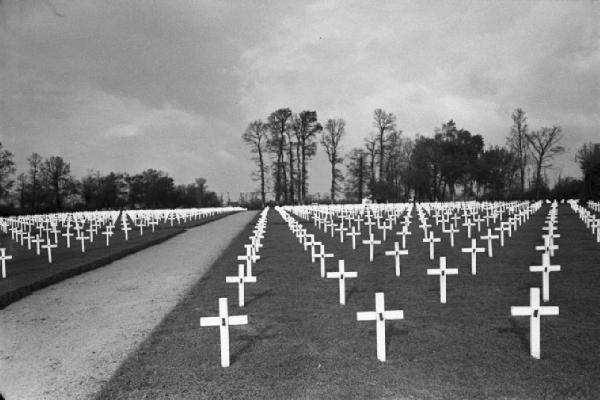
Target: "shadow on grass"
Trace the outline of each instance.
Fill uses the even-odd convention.
[[[512,334],[516,335],[519,339],[521,343],[521,347],[522,347],[524,351],[529,352],[529,348],[530,344],[527,335],[527,329],[520,326],[514,318],[508,318],[508,322],[510,323],[511,327],[504,327],[496,329],[498,333],[505,334]]]
[[[231,355],[231,363],[235,363],[239,358],[243,354],[250,351],[250,350],[258,341],[265,340],[274,339],[277,337],[272,331],[272,326],[266,326],[265,328],[251,335],[241,335],[237,338],[244,343],[237,351]]]
[[[256,294],[251,298],[246,301],[245,304],[246,307],[255,302],[265,297],[271,297],[275,295],[275,293],[273,290],[269,289],[270,290],[263,291]]]

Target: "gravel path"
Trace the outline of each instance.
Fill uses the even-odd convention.
[[[240,212],[188,231],[168,241],[137,253],[99,269],[86,273],[39,291],[15,303],[0,311],[0,391],[7,400],[26,399],[91,399],[130,353],[138,346],[192,285],[204,274],[231,241],[256,214],[256,212]]]

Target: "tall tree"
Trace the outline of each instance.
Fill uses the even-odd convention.
[[[521,194],[525,192],[525,182],[526,170],[528,163],[529,149],[530,145],[526,113],[521,108],[517,108],[511,116],[513,123],[510,133],[507,139],[507,143],[510,150],[515,156],[519,171],[520,185]]]
[[[250,123],[242,136],[243,140],[251,146],[251,152],[257,155],[257,156],[253,158],[258,165],[258,179],[260,179],[261,187],[261,197],[263,208],[266,201],[265,182],[267,169],[266,168],[265,158],[267,149],[268,133],[268,126],[260,120],[257,120]]]
[[[296,137],[299,154],[298,157],[298,198],[300,202],[303,202],[307,194],[308,186],[308,162],[316,152],[316,144],[314,141],[316,134],[322,131],[322,127],[318,120],[316,111],[304,110],[296,118],[294,124],[294,130]]]
[[[388,113],[379,108],[374,110],[373,117],[373,125],[377,130],[376,134],[377,136],[379,156],[379,180],[383,180],[384,176],[385,145],[386,139],[388,135],[396,130],[396,116],[392,113]]]
[[[338,183],[343,177],[340,170],[336,166],[342,162],[342,158],[338,156],[340,142],[345,133],[345,121],[342,119],[329,119],[325,126],[325,130],[321,138],[321,143],[324,147],[329,161],[331,165],[331,200],[333,203],[335,200],[335,194],[339,187]]]
[[[282,108],[275,111],[269,116],[268,121],[271,137],[269,141],[269,146],[276,156],[276,160],[274,164],[275,186],[275,201],[279,202],[283,194],[285,204],[288,202],[287,180],[285,158],[286,136],[292,121],[292,111],[288,108]]]
[[[577,151],[576,160],[578,161],[583,174],[584,194],[584,200],[600,200],[600,144],[594,144],[590,143],[585,144]]]
[[[368,178],[367,155],[364,149],[360,148],[353,148],[346,158],[347,160],[346,168],[347,172],[346,187],[346,197],[354,198],[357,202],[361,202],[364,197]]]
[[[63,158],[59,156],[52,156],[44,161],[42,172],[45,183],[53,199],[54,209],[58,211],[63,211],[64,200],[72,186],[72,178],[70,172],[71,172],[69,163],[65,162]]]
[[[0,142],[0,200],[7,196],[15,181],[12,178],[16,170],[14,164],[13,158],[13,154],[9,151],[4,148]]]
[[[29,177],[31,184],[31,192],[30,197],[31,207],[30,212],[35,213],[37,209],[37,202],[39,197],[40,187],[40,177],[43,161],[42,157],[37,153],[33,152],[27,160],[29,165]]]
[[[369,179],[368,183],[369,189],[372,192],[376,179],[376,173],[375,162],[377,151],[377,138],[372,134],[365,139],[365,148],[367,152],[369,159]]]
[[[531,155],[535,163],[535,178],[536,198],[539,198],[541,188],[543,183],[542,178],[542,172],[552,166],[552,162],[555,156],[564,152],[565,151],[564,147],[559,145],[559,143],[563,137],[561,128],[557,125],[552,127],[543,127],[539,130],[531,132],[528,136],[528,140],[531,147]]]

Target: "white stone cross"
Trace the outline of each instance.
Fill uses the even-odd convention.
[[[394,256],[395,258],[395,266],[396,276],[399,277],[400,275],[400,255],[407,255],[409,251],[405,249],[401,250],[399,248],[399,244],[398,242],[394,242],[394,250],[384,252],[386,256]]]
[[[458,275],[458,269],[454,268],[446,268],[446,257],[440,257],[440,267],[437,269],[427,269],[427,275],[440,275],[440,303],[446,303],[446,275]]]
[[[356,236],[360,236],[361,235],[360,231],[356,231],[354,225],[353,225],[350,232],[346,233],[347,236],[351,236],[352,238],[352,245],[354,251],[356,248]]]
[[[472,226],[473,228],[476,224],[469,219],[467,218],[465,222],[462,225],[462,226],[467,227],[467,237],[470,238],[471,238],[472,234]]]
[[[81,235],[76,238],[76,239],[81,241],[81,250],[83,254],[85,251],[85,240],[90,239],[84,235]]]
[[[52,244],[51,241],[46,241],[48,242],[40,247],[47,249],[48,261],[50,263],[52,263],[52,254],[51,252],[52,248],[56,248],[57,246],[56,244]]]
[[[257,280],[255,276],[245,276],[245,268],[244,264],[238,264],[238,276],[226,276],[226,283],[238,283],[238,289],[239,307],[244,307],[245,290],[244,292],[245,283],[256,283]]]
[[[357,321],[376,321],[377,352],[377,358],[384,363],[386,360],[385,320],[395,320],[404,318],[403,310],[385,310],[384,297],[384,293],[378,291],[375,295],[375,311],[357,312]]]
[[[454,229],[454,224],[450,223],[450,228],[446,230],[443,230],[444,233],[449,233],[450,237],[451,248],[452,247],[454,247],[454,234],[459,232],[459,230],[458,229]]]
[[[559,248],[557,247],[559,246],[555,245],[554,244],[554,238],[560,238],[559,234],[552,233],[548,233],[548,234],[542,236],[544,239],[550,246],[550,256],[554,257],[554,250]]]
[[[530,352],[531,356],[537,359],[540,359],[540,317],[543,315],[559,315],[559,306],[540,306],[540,288],[530,288],[530,306],[511,306],[511,316],[530,316]]]
[[[402,237],[402,248],[405,249],[406,247],[406,237],[407,235],[411,235],[411,233],[412,232],[408,231],[408,226],[405,224],[400,232],[396,232],[396,235],[401,235]]]
[[[548,253],[553,256],[553,250],[558,250],[559,246],[557,245],[550,244],[550,238],[546,235],[544,238],[544,245],[538,246],[534,248],[539,251],[543,251],[544,253]]]
[[[476,239],[472,239],[472,242],[471,247],[463,248],[462,247],[462,252],[465,253],[471,253],[471,270],[473,275],[477,274],[476,273],[476,254],[480,252],[485,252],[485,248],[478,248],[476,244]]]
[[[70,237],[75,235],[69,232],[69,227],[68,227],[65,234],[64,232],[62,235],[64,237],[66,237],[67,244],[67,248],[70,248]]]
[[[430,258],[432,260],[434,260],[434,244],[441,241],[441,239],[439,238],[435,238],[434,235],[433,231],[428,232],[430,233],[428,238],[423,238],[422,241],[425,242],[429,242]]]
[[[542,253],[542,265],[537,265],[529,267],[530,272],[542,272],[543,283],[542,287],[543,299],[544,303],[549,301],[549,276],[550,272],[557,272],[561,270],[560,265],[550,265],[550,254],[546,253]]]
[[[372,233],[370,233],[369,238],[370,236],[369,240],[363,240],[362,243],[365,244],[369,245],[370,249],[370,262],[374,261],[373,260],[373,247],[376,243],[377,245],[381,244],[381,241],[379,240],[374,240],[374,237]]]
[[[500,237],[497,235],[492,235],[491,230],[489,227],[487,230],[487,236],[482,236],[481,239],[489,241],[488,242],[488,247],[487,245],[488,251],[488,255],[489,257],[493,257],[493,249],[492,245],[493,239],[497,239]]]
[[[350,278],[357,278],[357,272],[349,272],[345,271],[345,267],[344,260],[338,260],[338,271],[334,272],[327,272],[327,278],[331,278],[338,279],[339,283],[339,297],[341,305],[345,305],[345,301],[346,297],[345,292],[345,279]]]
[[[345,233],[348,229],[344,227],[344,225],[342,221],[336,229],[335,227],[335,231],[338,231],[340,236],[340,242],[343,243],[344,241],[344,231]]]
[[[40,244],[43,243],[44,243],[44,239],[41,239],[37,233],[35,239],[32,240],[32,242],[36,244],[36,255],[40,256]]]
[[[4,248],[0,248],[0,260],[2,264],[2,277],[3,279],[6,278],[6,260],[11,260],[12,258],[12,256],[8,255],[5,254],[6,249]]]
[[[334,253],[325,253],[325,248],[323,244],[319,242],[320,248],[320,252],[314,256],[320,259],[320,274],[322,278],[325,278],[326,273],[325,266],[325,259],[334,257]]]
[[[248,319],[247,315],[229,316],[228,313],[228,303],[227,298],[219,298],[219,317],[200,317],[200,327],[219,326],[220,330],[221,363],[222,367],[229,367],[230,363],[229,344],[229,325],[244,325],[248,324]]]
[[[246,261],[246,276],[252,276],[252,267],[253,257],[251,249],[252,246],[246,247],[248,245],[245,245],[246,251],[246,255],[237,256],[237,260],[240,261]]]

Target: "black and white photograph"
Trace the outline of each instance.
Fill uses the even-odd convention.
[[[600,387],[600,0],[561,0],[0,0],[0,400],[285,399],[450,399],[598,399]]]

